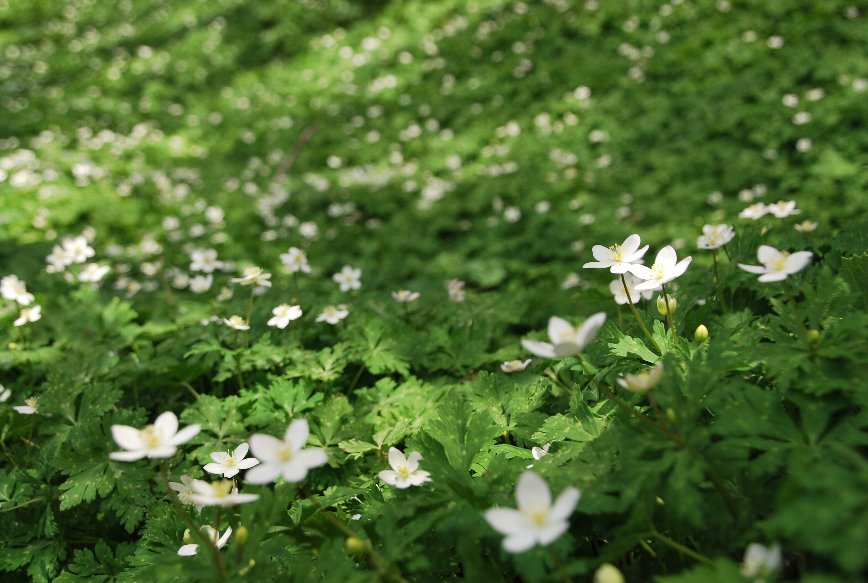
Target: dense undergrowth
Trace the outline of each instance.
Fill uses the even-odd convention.
[[[858,6],[836,0],[616,2],[244,0],[0,2],[0,324],[0,567],[4,581],[592,581],[731,582],[765,580],[851,583],[868,575],[868,490],[866,189],[868,28]],[[679,305],[667,317],[662,289],[627,302],[618,270],[582,268],[634,233],[641,235],[646,267],[668,245],[690,264],[663,283]],[[244,443],[261,463],[224,484],[202,467]],[[196,528],[207,525],[229,535],[214,546]],[[718,243],[697,240],[706,224],[721,225]],[[417,468],[392,451],[422,454]],[[554,317],[589,326],[580,336]],[[739,268],[760,263],[770,280]]]

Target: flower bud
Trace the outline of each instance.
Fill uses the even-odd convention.
[[[696,329],[694,334],[694,338],[699,342],[703,342],[709,337],[709,333],[707,327],[701,323]]]
[[[608,563],[603,563],[597,570],[594,576],[593,583],[626,583],[623,575],[619,569],[613,565]]]
[[[668,307],[666,301],[662,295],[657,297],[656,304],[657,310],[661,315],[674,314],[677,308],[677,301],[674,297],[670,296],[668,298]]]
[[[673,408],[668,408],[664,411],[668,421],[673,424],[676,423],[677,419],[677,415]]]
[[[244,526],[239,526],[235,532],[235,540],[238,545],[244,545],[247,541],[249,537],[249,530]]]
[[[351,554],[359,554],[364,552],[367,550],[367,546],[365,542],[359,538],[354,536],[351,536],[346,539],[345,544],[347,551]]]
[[[194,542],[194,540],[189,529],[185,529],[183,536],[183,542],[186,544],[190,544]]]
[[[810,343],[815,344],[819,343],[821,335],[819,331],[815,329],[811,329],[807,331],[807,338]]]

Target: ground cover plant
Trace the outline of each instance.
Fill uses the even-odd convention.
[[[868,578],[868,489],[866,187],[868,57],[864,7],[838,0],[601,2],[261,0],[0,2],[0,530],[0,570],[3,581],[466,581],[852,582]]]

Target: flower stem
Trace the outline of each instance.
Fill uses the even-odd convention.
[[[670,307],[671,306],[669,296],[666,291],[665,284],[661,284],[662,291],[666,307],[666,318],[667,324],[674,338],[677,339],[678,337],[677,333],[673,325],[671,312]]]
[[[661,350],[655,341],[652,335],[638,313],[638,311],[632,301],[629,290],[627,286],[624,274],[620,274],[622,285],[629,305],[636,320],[656,351],[662,354]]]
[[[718,264],[718,249],[713,249],[712,252],[714,268],[714,274],[718,297],[721,307],[723,314],[727,314],[727,309],[725,301],[723,296],[723,292],[719,275]]]
[[[652,527],[651,536],[682,554],[702,563],[708,564],[712,564],[711,559],[692,549],[664,535]]]

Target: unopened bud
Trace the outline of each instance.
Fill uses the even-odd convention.
[[[191,533],[189,529],[185,529],[183,536],[183,542],[186,544],[190,544],[194,542]]]
[[[626,583],[623,575],[619,569],[613,565],[608,563],[603,563],[597,570],[594,576],[593,583]]]
[[[701,323],[696,329],[694,334],[694,338],[699,342],[703,342],[709,337],[709,333],[707,327]]]
[[[819,343],[821,336],[820,331],[813,329],[807,330],[807,338],[810,343],[814,344]]]
[[[243,526],[239,526],[235,532],[235,540],[238,545],[244,545],[247,541],[249,537],[249,531],[246,527],[242,525]]]
[[[365,542],[359,538],[354,536],[351,536],[346,539],[345,545],[348,552],[352,554],[359,554],[365,552],[367,548],[367,546]]]
[[[675,411],[671,408],[667,408],[665,412],[665,414],[669,422],[674,424],[677,420],[677,416]]]
[[[11,350],[17,350],[18,346],[19,345],[15,342],[9,342],[8,344],[8,348]]]
[[[662,315],[673,314],[677,309],[677,301],[673,296],[668,296],[668,306],[666,299],[662,295],[657,297],[656,304],[658,312]]]

